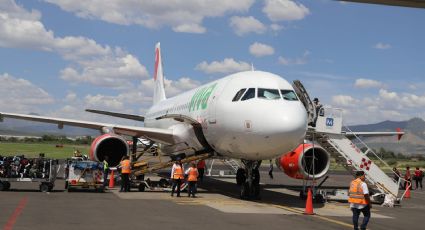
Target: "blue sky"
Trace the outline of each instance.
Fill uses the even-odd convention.
[[[256,69],[275,73],[290,81],[297,79],[302,81],[312,97],[319,97],[323,104],[344,109],[346,124],[362,124],[390,120],[404,120],[414,117],[425,118],[425,45],[425,11],[421,9],[339,2],[331,0],[260,0],[214,0],[146,1],[112,0],[106,2],[101,0],[1,0],[0,8],[0,111],[26,113],[34,112],[44,115],[90,120],[112,121],[83,111],[87,108],[91,108],[141,114],[151,105],[154,44],[161,41],[167,95],[172,96],[184,91],[235,72],[249,69],[252,63]]]

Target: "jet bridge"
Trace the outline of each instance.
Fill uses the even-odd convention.
[[[366,176],[366,181],[371,191],[371,198],[379,202],[385,202],[386,205],[393,206],[396,201],[401,201],[406,193],[399,195],[399,184],[405,180],[397,175],[398,181],[393,180],[394,175],[388,176],[377,164],[385,165],[390,168],[390,166],[384,161],[356,135],[351,136],[354,138],[350,139],[342,132],[343,122],[343,114],[342,109],[328,108],[322,108],[317,115],[313,110],[311,106],[310,100],[306,91],[299,81],[293,87],[302,87],[302,89],[295,89],[301,101],[305,102],[307,112],[313,115],[313,119],[317,118],[316,127],[309,127],[306,137],[306,139],[320,144],[331,156],[335,158],[337,163],[341,164],[349,172],[354,176],[357,171],[364,171]],[[373,156],[374,161],[369,158]]]

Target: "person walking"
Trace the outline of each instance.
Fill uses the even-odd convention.
[[[422,185],[423,176],[423,171],[418,168],[420,167],[416,167],[416,170],[414,172],[414,178],[416,186],[416,189],[419,189],[419,185],[422,191],[423,186]]]
[[[199,175],[197,167],[195,163],[191,163],[191,167],[190,168],[186,170],[185,174],[188,175],[188,180],[187,178],[188,184],[188,197],[192,196],[194,198],[196,197],[196,193],[197,179]]]
[[[177,186],[177,197],[180,197],[180,191],[182,182],[184,178],[184,168],[182,164],[180,159],[177,159],[177,162],[173,164],[171,172],[171,177],[173,181],[172,187],[171,196],[173,196]]]
[[[202,183],[203,179],[203,178],[205,170],[205,164],[206,166],[205,160],[199,160],[197,164],[198,175],[199,174],[198,178]]]
[[[369,191],[366,183],[365,182],[365,175],[363,171],[357,171],[356,174],[356,179],[353,180],[350,185],[348,202],[350,203],[350,207],[353,214],[352,218],[354,230],[358,230],[358,222],[360,214],[362,212],[364,217],[362,223],[360,226],[360,230],[365,230],[370,219],[371,215],[370,210],[372,207],[370,200]]]
[[[408,186],[412,187],[412,177],[411,175],[410,168],[408,165],[406,168],[406,172],[404,176],[405,181],[404,188],[405,189],[407,189]]]
[[[105,156],[104,160],[103,161],[103,168],[104,180],[103,184],[105,188],[108,186],[108,177],[109,171],[108,156]]]
[[[121,168],[121,187],[120,192],[129,192],[130,190],[130,185],[129,176],[131,172],[131,164],[128,156],[124,156],[122,161],[120,163],[119,168]]]

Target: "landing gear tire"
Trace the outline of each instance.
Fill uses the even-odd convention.
[[[145,190],[146,185],[145,184],[144,182],[143,182],[139,184],[138,189],[139,192],[144,192]]]
[[[249,183],[247,182],[245,182],[242,186],[241,184],[240,191],[240,198],[243,199],[248,199],[249,197],[249,191],[250,191],[249,187]]]
[[[242,184],[246,181],[245,170],[241,168],[240,167],[237,171],[236,176],[236,182],[238,186],[242,186]]]
[[[258,169],[261,163],[261,161],[253,161],[243,160],[244,166],[245,164],[245,169],[238,169],[237,174],[237,183],[241,186],[240,189],[240,198],[243,199],[260,199],[260,174]]]
[[[48,192],[49,190],[49,185],[44,183],[39,186],[39,190],[42,192]]]
[[[3,191],[7,189],[5,189],[6,187],[4,183],[5,182],[0,182],[0,191]]]

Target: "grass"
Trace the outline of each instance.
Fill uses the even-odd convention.
[[[24,155],[30,158],[39,156],[39,153],[44,153],[46,158],[63,159],[72,157],[75,150],[79,150],[82,154],[86,154],[88,155],[90,147],[89,145],[74,145],[70,144],[68,145],[64,144],[63,147],[56,147],[56,144],[48,143],[14,143],[0,142],[0,155],[5,156]]]

